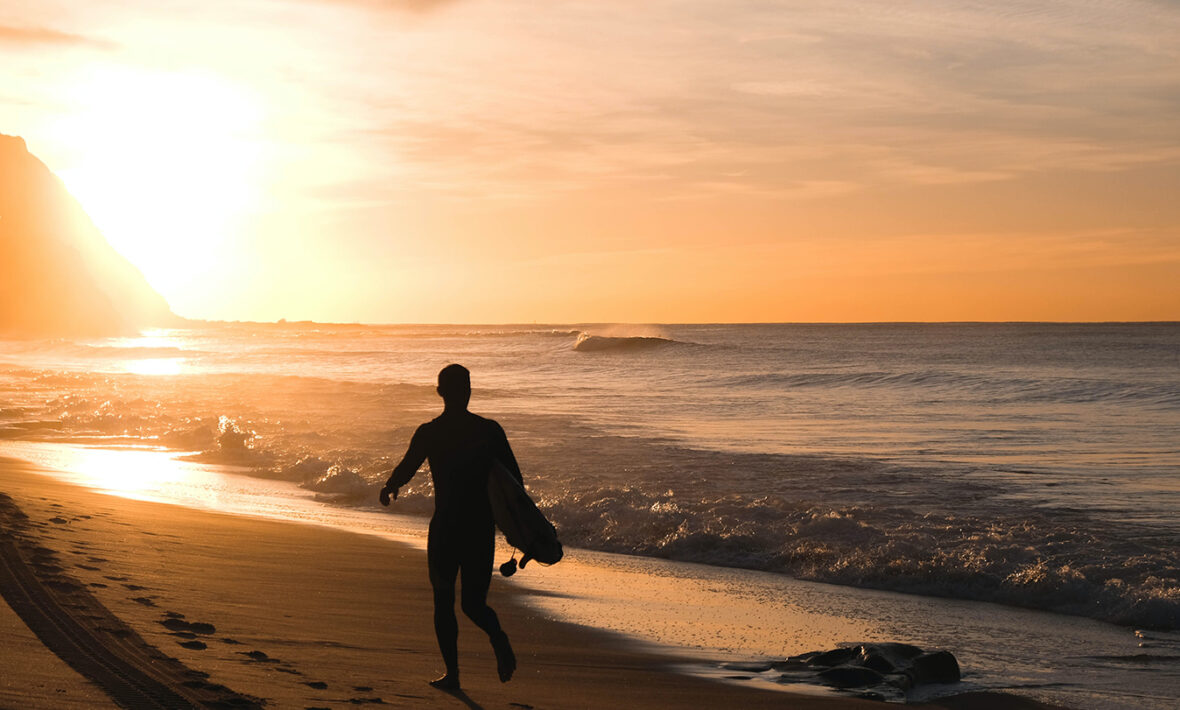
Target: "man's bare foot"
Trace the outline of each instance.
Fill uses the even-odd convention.
[[[457,673],[448,673],[445,675],[429,682],[430,685],[438,689],[446,691],[456,691],[460,689],[459,677]]]
[[[504,684],[511,679],[516,668],[516,659],[506,634],[502,632],[491,639],[497,662],[497,669],[500,681]]]

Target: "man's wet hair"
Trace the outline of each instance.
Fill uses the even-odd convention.
[[[469,370],[461,365],[457,364],[450,364],[440,371],[438,377],[438,392],[445,400],[455,396],[469,396],[471,388]]]

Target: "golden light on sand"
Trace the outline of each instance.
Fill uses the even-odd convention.
[[[173,284],[226,257],[220,249],[251,210],[256,209],[262,193],[261,180],[263,110],[257,98],[249,91],[214,74],[151,71],[113,66],[89,70],[74,82],[70,113],[54,127],[58,138],[78,153],[72,168],[59,171],[64,182],[116,249],[140,268],[152,284]]]

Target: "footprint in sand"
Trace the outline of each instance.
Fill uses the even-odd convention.
[[[103,578],[111,581],[122,582],[126,581],[128,578],[125,576],[113,576],[107,575]]]
[[[311,681],[306,683],[304,684],[314,689],[321,690],[327,689],[328,686],[326,682],[318,681]]]
[[[368,686],[353,686],[353,690],[357,692],[369,692],[373,691],[373,688]]]
[[[97,630],[106,633],[117,638],[126,638],[130,636],[132,632],[128,629],[123,628],[101,627]]]
[[[72,582],[61,579],[46,580],[45,585],[59,592],[72,592],[78,590],[79,586]]]
[[[287,663],[277,658],[272,657],[262,651],[256,650],[245,652],[237,652],[247,658],[246,663],[273,664],[269,666],[274,671],[288,674],[302,676],[302,672],[292,667]],[[310,683],[307,684],[316,687]]]
[[[130,591],[140,591],[147,590],[150,588],[135,584],[124,584],[123,586]]]
[[[78,568],[89,571],[100,571],[99,567],[83,564],[76,564],[75,566]]]
[[[166,614],[166,618],[158,623],[173,631],[190,632],[195,634],[210,635],[214,634],[216,631],[215,625],[202,622],[191,622]]]
[[[182,647],[193,650],[206,650],[208,645],[203,642],[196,640],[179,642],[177,643]]]
[[[156,605],[152,598],[146,597],[136,597],[129,600],[148,607],[155,607]]]
[[[216,632],[214,625],[202,622],[189,622],[184,620],[182,615],[175,612],[165,612],[164,618],[158,623],[168,629],[172,635],[186,640],[177,643],[182,647],[194,650],[207,650],[207,644],[203,641],[197,640],[198,635],[210,635]]]

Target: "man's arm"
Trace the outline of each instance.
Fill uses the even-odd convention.
[[[379,494],[379,498],[382,505],[388,506],[390,502],[390,494],[396,500],[398,489],[411,480],[427,456],[427,450],[424,439],[423,427],[419,427],[411,439],[409,447],[401,462],[393,470],[389,478]]]
[[[523,487],[523,479],[522,474],[503,429],[498,423],[496,423],[493,447],[496,456]]]

